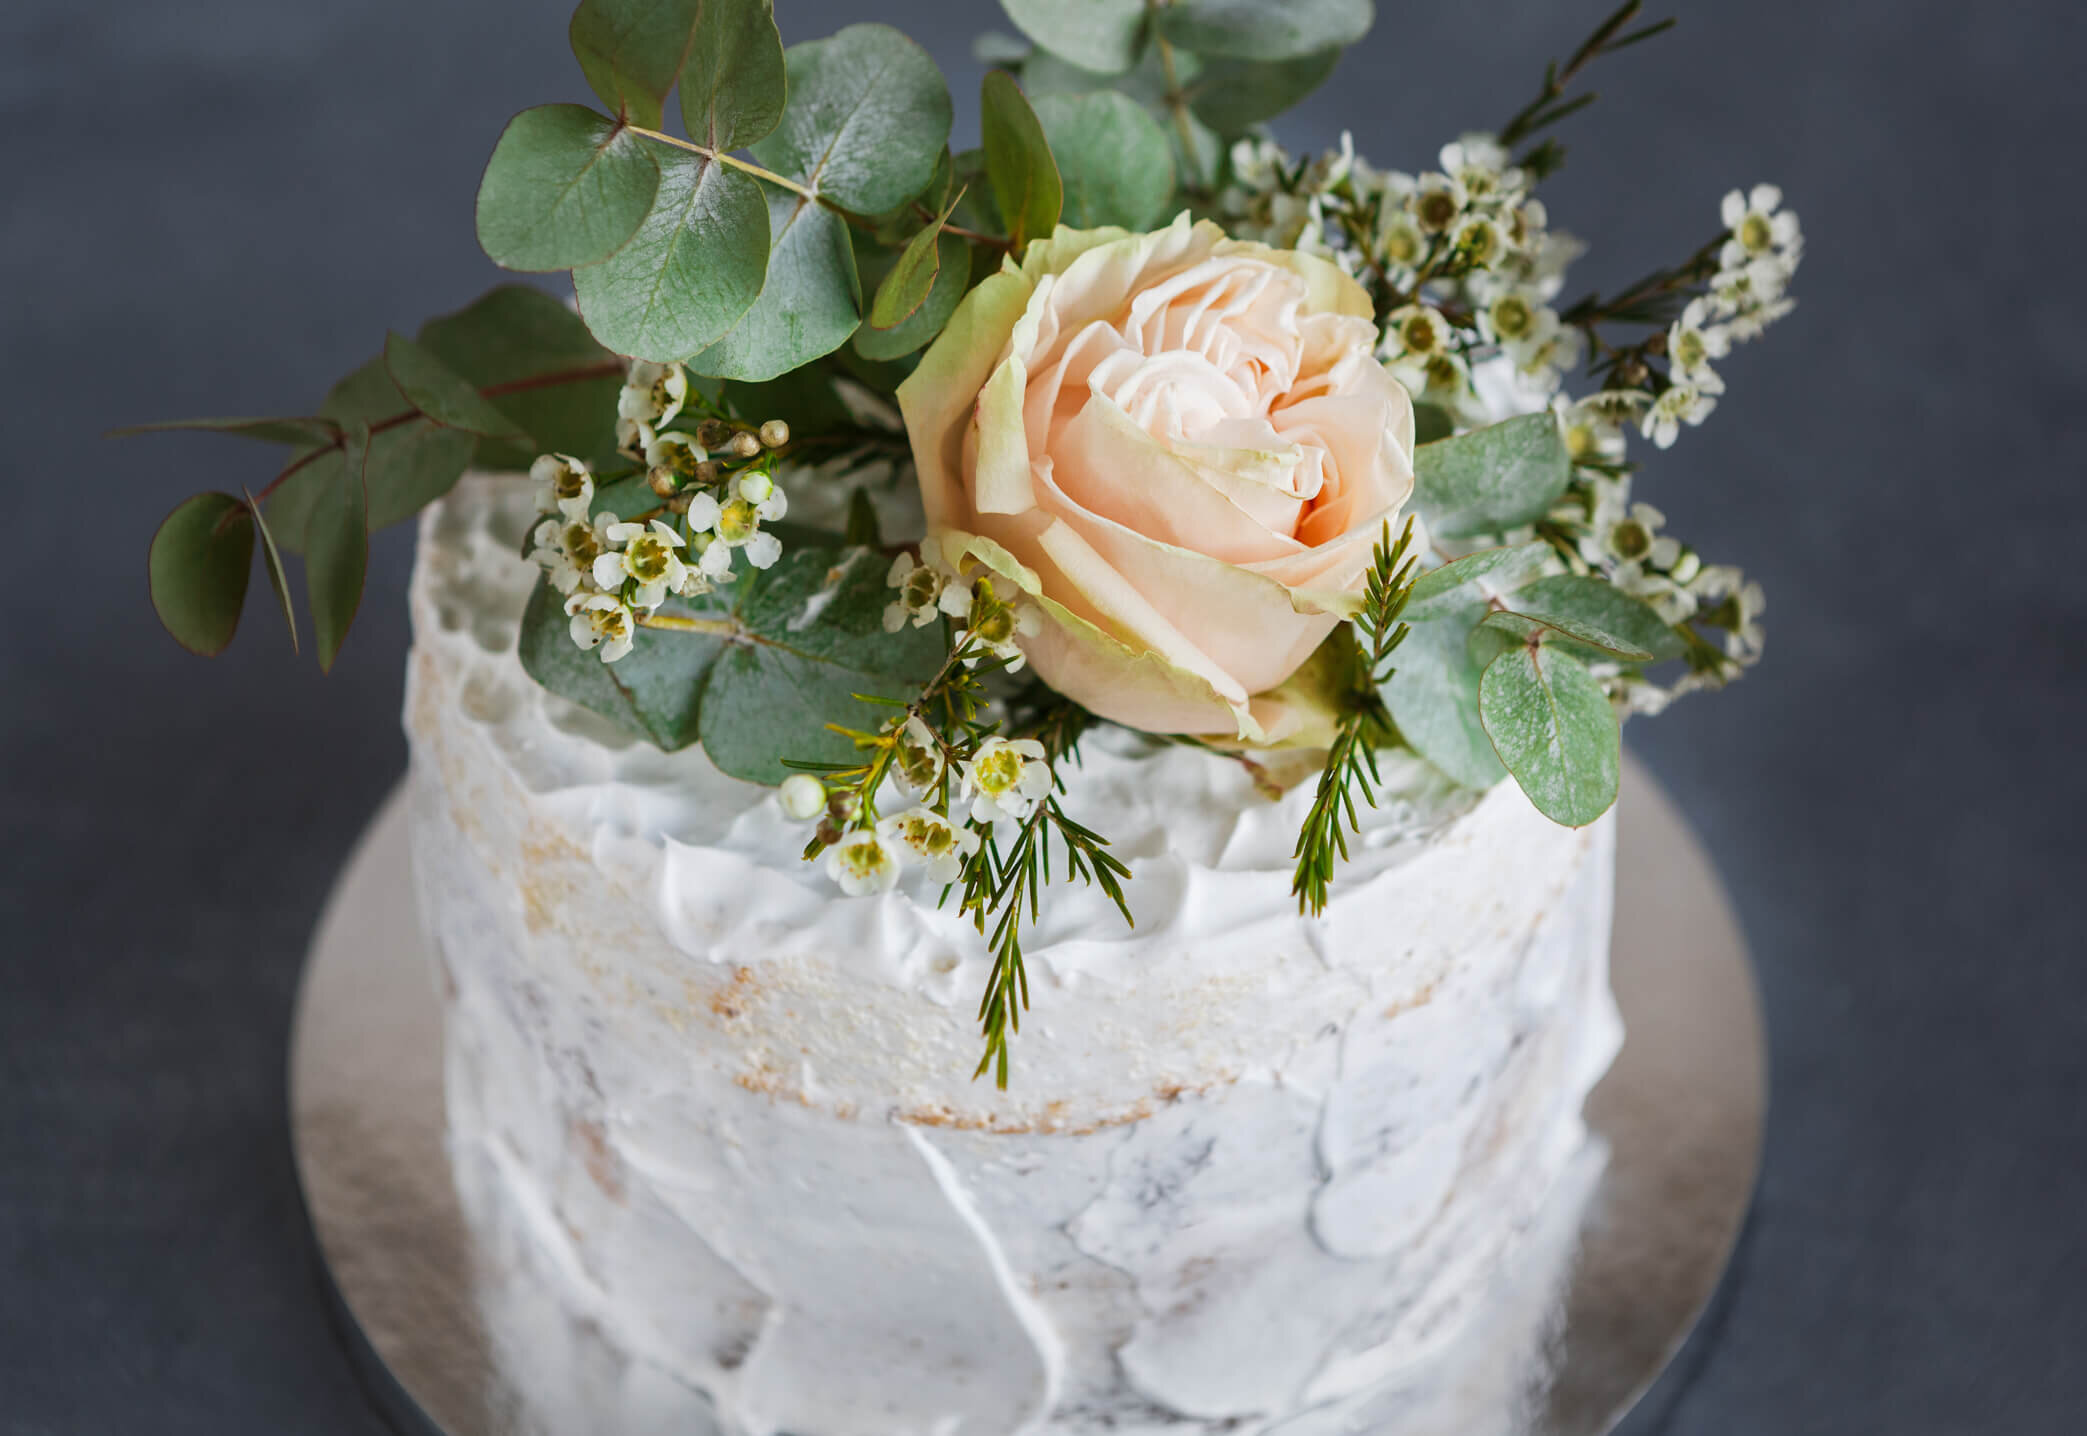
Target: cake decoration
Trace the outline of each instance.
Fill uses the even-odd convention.
[[[1138,866],[1068,784],[1092,735],[1250,782],[1273,805],[1298,788],[1291,894],[1308,923],[1325,913],[1387,772],[1483,793],[1510,779],[1548,820],[1590,827],[1616,799],[1622,719],[1736,678],[1762,654],[1761,588],[1675,534],[1638,492],[1634,440],[1663,453],[1714,413],[1734,351],[1790,312],[1802,230],[1773,184],[1727,192],[1704,244],[1612,295],[1563,296],[1580,243],[1556,227],[1538,191],[1566,160],[1559,125],[1591,101],[1582,72],[1668,28],[1624,3],[1496,130],[1462,132],[1413,173],[1376,168],[1350,138],[1316,158],[1286,152],[1265,127],[1331,75],[1374,18],[1370,0],[1003,0],[1018,36],[986,36],[978,145],[955,148],[947,84],[918,44],[874,21],[784,49],[769,0],[581,0],[569,39],[598,107],[549,103],[514,116],[494,148],[476,198],[479,243],[505,269],[570,276],[571,301],[515,283],[385,343],[307,415],[152,425],[236,434],[289,450],[272,479],[183,501],[151,543],[151,598],[171,636],[198,654],[222,652],[236,631],[257,553],[290,630],[330,669],[363,601],[369,533],[445,501],[469,469],[530,495],[518,546],[536,575],[511,643],[522,670],[553,698],[668,755],[696,747],[723,779],[766,786],[841,900],[869,900],[914,881],[984,936],[978,1075],[1005,1089],[1030,991],[1026,949],[1061,883],[1085,883],[1128,925]],[[303,563],[302,625],[285,554]]]

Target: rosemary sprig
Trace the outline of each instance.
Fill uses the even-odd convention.
[[[1030,1004],[1022,940],[1024,911],[1032,924],[1040,914],[1041,890],[1052,881],[1050,848],[1053,830],[1064,850],[1064,877],[1098,885],[1130,924],[1134,924],[1121,883],[1130,869],[1107,850],[1108,841],[1068,816],[1059,802],[1063,786],[1060,763],[1077,760],[1077,740],[1093,718],[1078,706],[1060,699],[1028,714],[1017,732],[1042,744],[1052,769],[1055,790],[1036,802],[1003,855],[990,822],[970,821],[982,840],[963,871],[961,909],[972,913],[980,932],[988,932],[993,961],[978,1015],[986,1046],[973,1079],[992,1071],[999,1089],[1008,1087],[1011,1038],[1019,1033],[1021,1012]]]
[[[1363,606],[1353,621],[1360,651],[1361,693],[1340,721],[1293,854],[1296,860],[1293,888],[1302,912],[1316,916],[1323,912],[1335,867],[1348,858],[1347,833],[1359,829],[1357,798],[1374,807],[1375,787],[1380,778],[1375,759],[1377,740],[1390,724],[1377,688],[1392,675],[1387,663],[1410,629],[1400,620],[1417,580],[1418,560],[1411,556],[1413,525],[1410,516],[1395,545],[1387,521],[1368,575]]]

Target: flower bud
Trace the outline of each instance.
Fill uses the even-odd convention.
[[[706,418],[700,422],[696,430],[698,442],[707,450],[715,451],[723,448],[732,436],[732,429],[726,422],[715,418]]]
[[[756,506],[765,502],[775,493],[775,483],[769,475],[761,473],[748,473],[740,476],[736,484],[739,497]]]
[[[741,431],[733,436],[728,447],[730,452],[737,457],[748,459],[755,457],[761,450],[761,439],[750,431]]]
[[[670,469],[662,467],[652,469],[648,478],[649,486],[655,494],[662,498],[670,498],[674,496],[678,486],[676,477]]]
[[[759,433],[760,441],[769,448],[780,448],[789,442],[790,430],[786,422],[779,419],[772,419],[762,424]]]
[[[778,802],[786,816],[795,821],[807,822],[821,816],[827,805],[827,793],[819,778],[807,773],[797,773],[786,779],[778,788]]]

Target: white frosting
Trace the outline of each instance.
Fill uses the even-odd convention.
[[[465,1204],[531,1253],[629,1370],[619,1392],[702,1391],[733,1436],[1000,1436],[1009,1432],[1315,1432],[1432,1389],[1585,1141],[1578,1108],[1621,1040],[1605,981],[1613,834],[1607,821],[1575,834],[1544,821],[1511,784],[1471,795],[1399,755],[1322,919],[1301,918],[1289,891],[1291,845],[1310,792],[1266,801],[1241,766],[1199,751],[1093,734],[1066,803],[1131,863],[1132,930],[1096,891],[1056,886],[1028,952],[1034,1005],[1016,1042],[1012,1091],[970,1081],[987,955],[978,933],[922,886],[846,899],[801,854],[805,836],[763,789],[722,776],[697,750],[662,755],[534,686],[514,656],[515,627],[536,571],[515,555],[530,516],[525,483],[472,477],[422,521],[409,686],[417,879],[446,980],[450,1117]]]

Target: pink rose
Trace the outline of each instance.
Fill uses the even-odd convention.
[[[1355,605],[1375,542],[1412,490],[1413,413],[1408,395],[1376,359],[1371,303],[1358,284],[1320,257],[1227,239],[1216,225],[1182,219],[1154,234],[1062,229],[976,287],[898,393],[919,471],[929,527],[947,564],[986,567],[1026,592],[1046,620],[1021,645],[1045,682],[1099,715],[1145,731],[1206,733],[1270,743],[1291,735],[1297,705],[1255,700],[1289,679]]]

